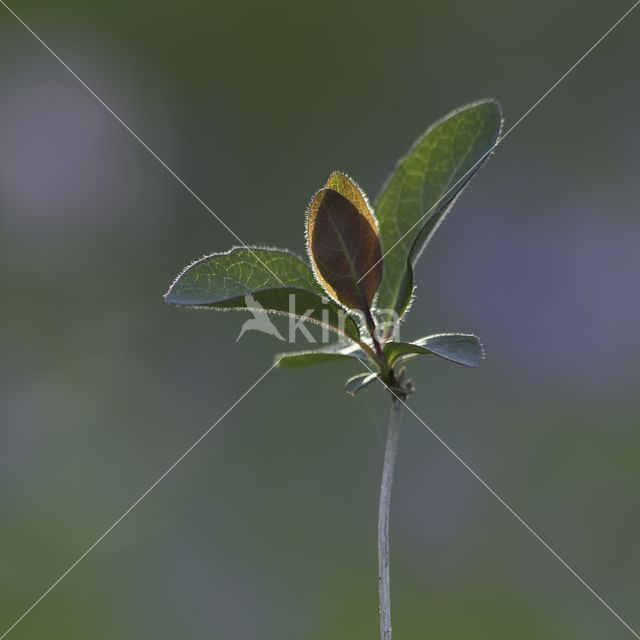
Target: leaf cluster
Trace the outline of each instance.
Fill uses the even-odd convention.
[[[405,396],[413,389],[404,372],[405,363],[418,356],[432,355],[470,367],[478,366],[484,355],[478,338],[470,334],[440,333],[409,342],[393,340],[398,327],[410,308],[415,291],[414,268],[422,252],[468,182],[490,156],[498,140],[502,124],[501,108],[494,100],[483,100],[456,110],[432,125],[414,144],[405,157],[399,161],[372,207],[364,191],[346,174],[334,171],[321,189],[312,196],[306,215],[306,244],[309,263],[286,250],[243,246],[207,256],[183,269],[164,296],[168,303],[187,307],[225,310],[240,309],[293,316],[321,326],[339,335],[339,342],[311,350],[281,354],[275,359],[279,367],[300,367],[323,362],[346,359],[358,361],[366,371],[349,379],[344,390],[353,395],[379,378],[395,393]]]

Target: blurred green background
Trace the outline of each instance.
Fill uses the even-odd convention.
[[[244,315],[184,311],[163,305],[161,295],[181,267],[204,253],[228,248],[236,242],[37,42],[4,8],[0,9],[0,271],[2,278],[0,428],[0,634],[269,366],[282,343],[254,332],[234,343]],[[439,361],[415,361],[413,408],[633,626],[639,626],[638,592],[640,561],[638,360],[640,356],[638,165],[640,93],[637,76],[639,8],[510,136],[471,184],[417,268],[418,298],[402,336],[412,338],[443,330],[475,331],[485,342],[488,358],[481,370],[468,370]],[[629,7],[630,1],[340,2],[123,2],[14,0],[12,7],[244,241],[303,250],[303,214],[309,198],[334,168],[349,172],[374,197],[396,160],[426,126],[453,107],[490,95],[501,100],[509,127]],[[347,365],[271,374],[10,634],[9,638],[171,638],[352,640],[377,637],[376,528],[377,495],[388,400],[372,387],[354,401],[342,392],[343,379],[357,371]],[[394,629],[397,639],[537,638],[624,639],[632,635],[554,558],[411,416],[405,417],[392,515]]]

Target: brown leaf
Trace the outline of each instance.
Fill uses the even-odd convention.
[[[382,279],[381,249],[376,221],[364,194],[354,182],[342,174],[334,173],[329,179],[328,186],[317,192],[310,203],[307,215],[307,246],[314,272],[320,283],[330,296],[347,308],[360,310],[368,316],[372,302]]]

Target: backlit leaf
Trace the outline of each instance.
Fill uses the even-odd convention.
[[[363,373],[349,378],[345,384],[345,392],[354,397],[361,390],[375,381],[378,376],[376,373]]]
[[[453,362],[470,367],[479,367],[484,357],[484,351],[482,345],[475,335],[453,333],[451,334],[437,334],[425,337],[410,343],[400,342],[388,342],[384,348],[384,353],[391,367],[399,361],[406,361],[418,355],[435,355]]]
[[[277,355],[275,361],[276,365],[281,368],[288,368],[301,367],[330,362],[336,362],[342,360],[354,360],[367,363],[368,366],[372,366],[364,351],[354,344],[346,345],[338,343],[312,350],[284,353]]]
[[[378,223],[372,210],[371,206],[365,193],[359,185],[351,178],[347,175],[338,171],[333,171],[324,187],[335,190],[351,202],[361,214],[365,216],[376,230],[378,229]]]
[[[375,218],[367,206],[363,208],[361,199],[357,197],[355,203],[333,188],[325,187],[315,194],[309,206],[307,216],[307,248],[318,281],[332,298],[347,308],[359,310],[367,315],[382,278],[381,250]],[[340,174],[333,174],[331,180],[346,178]],[[356,185],[355,190],[360,193]]]
[[[427,243],[466,184],[489,157],[498,139],[502,124],[502,115],[499,105],[494,100],[484,100],[464,107],[447,115],[431,127],[418,139],[405,158],[401,160],[384,187],[375,204],[375,210],[380,226],[380,234],[384,258],[384,272],[376,304],[380,310],[392,310],[401,317],[411,301],[413,290],[413,268]]]
[[[241,309],[307,318],[309,322],[323,325],[335,332],[355,339],[359,338],[359,331],[353,319],[346,316],[343,310],[326,298],[323,290],[317,283],[309,266],[296,256],[284,250],[251,248],[243,247],[205,257],[188,266],[176,279],[165,296],[166,303],[189,307],[228,310]]]

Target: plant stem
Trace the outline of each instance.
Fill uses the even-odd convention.
[[[391,496],[395,463],[399,437],[402,402],[392,394],[392,405],[384,458],[379,505],[378,532],[378,572],[380,624],[380,632],[381,640],[392,640],[391,615],[390,584],[389,524]]]

